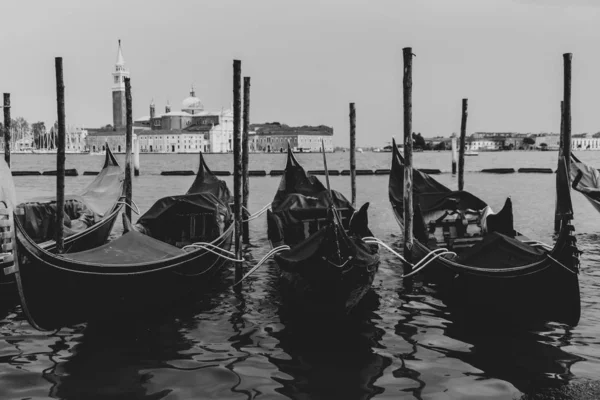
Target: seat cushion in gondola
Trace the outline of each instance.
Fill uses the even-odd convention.
[[[540,260],[545,255],[544,251],[526,244],[518,240],[497,232],[487,233],[482,241],[461,253],[458,260],[461,264],[483,268],[503,268],[523,266]]]
[[[55,239],[56,201],[31,201],[19,205],[18,208],[23,210],[22,215],[19,217],[25,229],[25,232],[37,243]],[[63,227],[65,238],[74,234],[85,230],[97,222],[101,220],[101,216],[93,212],[91,208],[87,206],[80,196],[70,196],[65,199]]]
[[[81,252],[67,254],[63,257],[76,261],[110,265],[124,265],[136,263],[154,262],[158,260],[166,259],[187,253],[185,251],[178,248],[135,231],[130,231],[117,239],[97,248]]]

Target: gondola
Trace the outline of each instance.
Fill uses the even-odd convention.
[[[171,196],[160,199],[133,225],[124,217],[125,232],[122,236],[100,247],[82,252],[57,255],[42,248],[26,235],[21,224],[16,220],[18,262],[15,266],[15,274],[23,311],[32,325],[39,330],[50,330],[83,322],[113,320],[124,316],[128,318],[135,314],[154,313],[168,308],[212,276],[226,261],[222,256],[230,250],[233,227],[229,202],[230,194],[226,184],[213,175],[200,154],[200,167],[194,182],[185,195]]]
[[[63,228],[64,234],[64,251],[68,253],[82,251],[98,247],[106,242],[124,203],[122,203],[124,174],[108,146],[106,146],[104,166],[94,180],[78,195],[65,195],[65,216]],[[56,197],[40,197],[21,203],[13,207],[26,234],[41,248],[49,252],[54,252],[56,247],[54,239],[56,226]],[[0,290],[4,293],[14,293],[11,287],[15,282],[10,275],[0,274]]]
[[[573,217],[565,157],[559,163],[556,187],[561,226],[553,247],[528,239],[513,228],[512,201],[508,198],[502,210],[495,215],[484,201],[466,191],[453,191],[417,169],[413,169],[414,244],[412,254],[414,264],[428,255],[433,261],[421,271],[424,281],[435,285],[449,305],[473,318],[487,317],[507,319],[526,323],[536,321],[553,321],[574,325],[578,323],[580,316],[580,298],[578,277],[579,267],[579,254],[571,223]],[[389,185],[389,197],[395,217],[403,229],[404,160],[396,148],[393,155]],[[431,253],[443,248],[451,252],[437,258]]]
[[[370,288],[379,264],[378,246],[364,243],[362,237],[373,236],[368,228],[367,203],[355,212],[350,202],[338,191],[326,189],[317,177],[308,175],[295,158],[292,150],[288,147],[287,164],[278,189],[267,215],[269,240],[274,248],[287,244],[290,249],[281,252],[274,257],[279,268],[284,302],[293,309],[308,313],[345,315],[355,307]]]

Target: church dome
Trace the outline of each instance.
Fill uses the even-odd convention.
[[[193,86],[192,87],[190,92],[190,96],[184,99],[182,103],[182,111],[201,111],[204,109],[203,105],[201,101],[198,97],[195,96],[195,94]]]

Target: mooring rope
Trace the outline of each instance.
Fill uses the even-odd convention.
[[[395,255],[405,263],[411,266],[412,271],[410,273],[402,275],[401,278],[407,278],[414,275],[422,270],[432,262],[436,259],[442,256],[447,255],[451,255],[456,256],[456,253],[448,250],[445,248],[439,248],[431,251],[416,264],[413,264],[407,261],[404,257],[394,250],[389,246],[379,239],[374,237],[363,237],[363,242],[371,244],[377,244],[383,247]]]
[[[131,200],[132,204],[132,205],[127,204],[125,201],[119,201],[115,204],[122,204],[130,208],[136,215],[140,215],[140,212],[138,207],[133,200]],[[135,207],[135,209],[131,206],[134,205]]]
[[[271,207],[271,203],[268,203],[260,210],[254,214],[251,215],[247,218],[249,219],[243,219],[242,222],[248,222],[257,218],[266,212]],[[250,212],[246,207],[242,206],[242,207],[246,212],[250,213]]]
[[[276,254],[280,252],[290,250],[290,247],[286,245],[283,245],[276,247],[271,250],[249,271],[238,281],[231,286],[236,286],[252,274],[270,258]]]

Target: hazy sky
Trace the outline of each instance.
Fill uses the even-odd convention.
[[[251,122],[277,121],[291,125],[333,125],[335,145],[348,145],[348,102],[356,102],[358,146],[381,145],[402,136],[402,47],[412,47],[416,56],[413,67],[413,128],[428,137],[460,131],[461,98],[469,98],[468,131],[510,131],[529,132],[558,131],[562,94],[563,52],[573,52],[573,132],[600,132],[600,12],[600,0],[396,0],[385,1],[317,0],[288,1],[284,0],[140,1],[23,0],[3,2],[0,29],[0,92],[11,92],[13,116],[22,116],[31,122],[40,120],[50,124],[56,119],[54,56],[62,56],[65,72],[67,123],[93,127],[112,123],[111,88],[118,38],[122,40],[124,56],[132,78],[134,119],[149,114],[148,105],[153,98],[160,113],[169,99],[173,110],[179,110],[192,82],[206,109],[228,107],[232,99],[232,60],[242,59],[242,75],[252,77]]]

